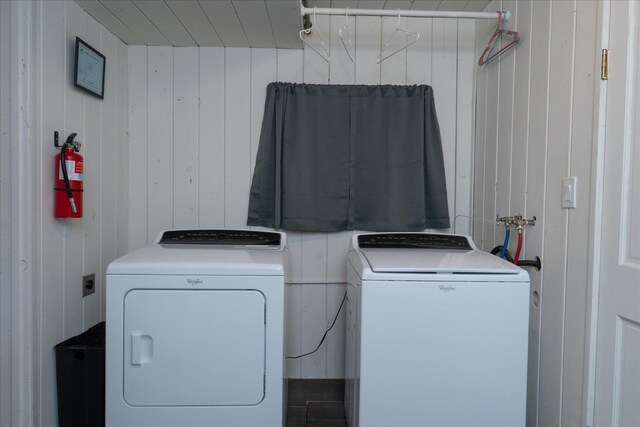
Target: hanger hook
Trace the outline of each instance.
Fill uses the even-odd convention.
[[[401,19],[401,11],[402,10],[398,9],[398,16],[397,27],[400,27]]]
[[[339,28],[338,34],[339,32],[339,37],[344,48],[350,60],[354,63],[354,56],[351,51],[353,48],[349,29],[349,25],[348,6],[345,10],[345,24]],[[345,37],[344,32],[346,32],[346,37],[347,39],[345,43]]]
[[[327,62],[330,62],[330,54],[326,47],[320,31],[316,28],[316,32],[320,41],[323,50],[326,54],[323,54],[306,40],[303,36],[303,34],[310,34],[312,29],[316,27],[316,8],[314,5],[312,24],[311,28],[307,29],[302,29],[299,33],[299,37],[302,42],[308,46],[315,52],[324,60]]]

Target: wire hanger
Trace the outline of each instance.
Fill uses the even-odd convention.
[[[308,46],[315,52],[323,59],[327,62],[330,62],[330,54],[326,47],[326,46],[320,32],[316,27],[316,8],[314,5],[313,12],[313,16],[311,28],[303,29],[299,32],[299,37],[302,42]],[[310,35],[313,28],[315,28],[326,56],[324,55],[304,39],[303,34]]]
[[[355,62],[352,54],[353,49],[353,45],[351,39],[349,28],[349,23],[348,8],[347,6],[345,14],[345,23],[339,30],[339,36],[343,46],[347,53],[351,62]],[[347,33],[346,34],[347,41],[345,43],[345,38],[343,33]]]
[[[503,27],[506,22],[504,11],[498,11],[499,19],[498,27],[492,36],[482,54],[480,57],[478,64],[480,66],[489,64],[501,56],[507,51],[516,46],[520,42],[521,38],[520,33],[516,31],[507,30]],[[512,41],[510,42],[494,53],[494,51],[502,39],[503,35],[505,35],[513,37]]]
[[[406,29],[400,27],[401,21],[401,12],[398,8],[398,19],[396,27],[394,31],[387,40],[384,46],[377,58],[378,58],[377,62],[378,64],[384,61],[399,52],[405,49],[414,44],[419,40],[420,36],[420,32],[413,32]],[[407,36],[412,36],[416,39],[408,43],[404,46],[392,52],[385,56],[383,56],[384,52],[388,49],[390,43],[394,36],[399,33],[403,34]]]

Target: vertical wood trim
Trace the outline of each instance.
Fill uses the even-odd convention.
[[[474,20],[458,19],[457,72],[456,127],[456,141],[455,164],[456,170],[455,185],[455,210],[452,216],[452,228],[455,233],[470,235],[472,226],[471,222],[473,191],[473,132],[475,123],[474,104],[474,78],[476,66],[475,45],[476,24]]]
[[[199,85],[200,89],[199,98],[199,186],[199,227],[222,228],[225,223],[224,196],[225,192],[225,100],[226,96],[225,83],[225,56],[223,48],[204,48],[199,48]]]
[[[83,320],[82,331],[100,321],[100,299],[103,282],[100,272],[101,259],[100,254],[100,226],[102,214],[100,193],[95,191],[88,191],[83,193],[84,227],[84,256],[83,275],[96,273],[95,283],[96,293],[83,298]],[[102,102],[96,97],[84,97],[84,107],[85,129],[82,141],[82,154],[84,158],[84,174],[83,179],[87,186],[101,181],[102,171],[100,159],[100,152],[102,144]],[[84,40],[102,53],[101,26],[92,18],[84,13]]]
[[[433,18],[433,41],[432,74],[435,101],[442,142],[447,191],[447,198],[452,231],[456,209],[456,160],[457,144],[456,125],[457,81],[457,63],[458,21],[453,19]]]
[[[198,226],[199,186],[198,178],[199,174],[199,131],[198,115],[199,103],[199,82],[198,78],[199,68],[198,49],[193,47],[173,48],[173,63],[174,72],[173,81],[174,88],[173,105],[173,171],[173,206],[173,228],[194,228]]]
[[[12,324],[12,254],[12,233],[13,225],[11,208],[12,202],[11,192],[13,187],[11,160],[9,156],[3,155],[0,159],[0,272],[0,327],[2,331],[11,330]],[[4,2],[0,4],[0,146],[6,148],[11,146],[11,82],[11,3]],[[11,362],[12,344],[11,334],[3,332],[0,336],[0,425],[12,425],[12,409],[14,405],[12,394]]]
[[[169,47],[148,47],[148,125],[147,129],[148,139],[148,168],[147,237],[147,243],[153,242],[161,230],[173,228],[173,61],[173,49]]]
[[[251,136],[246,113],[250,111],[251,93],[250,89],[251,67],[251,61],[250,50],[245,48],[225,48],[225,75],[226,88],[225,107],[225,180],[225,227],[232,228],[242,228],[246,227],[248,204],[248,196],[250,188],[250,176]],[[237,120],[242,116],[246,120]]]
[[[499,93],[501,89],[499,85],[500,73],[500,62],[496,62],[488,66],[487,75],[487,114],[486,133],[485,172],[484,193],[483,197],[484,203],[483,228],[483,245],[482,249],[489,251],[495,246],[496,229],[495,222],[496,208],[497,162],[498,148],[496,143],[499,120]]]
[[[128,104],[129,118],[129,156],[131,160],[129,164],[129,213],[128,217],[129,239],[128,249],[133,250],[146,245],[148,241],[148,229],[146,225],[148,217],[148,141],[147,137],[148,127],[148,75],[147,62],[148,48],[144,46],[128,46],[128,52],[129,100]]]
[[[545,235],[544,248],[545,253],[554,253],[553,257],[547,257],[543,274],[546,283],[553,283],[553,286],[545,287],[542,294],[542,303],[544,314],[541,318],[541,334],[543,338],[540,357],[541,372],[540,385],[540,405],[546,409],[540,412],[539,424],[544,425],[559,424],[561,420],[562,376],[562,350],[564,337],[566,290],[568,213],[558,205],[557,201],[561,199],[561,180],[568,172],[573,102],[573,71],[575,64],[575,15],[573,2],[553,2],[552,6],[551,27],[551,73],[554,77],[550,82],[550,92],[553,98],[548,111],[548,139],[554,142],[549,145],[547,164],[546,199],[557,202],[545,205]]]
[[[591,201],[590,210],[593,214],[590,219],[591,238],[589,242],[589,268],[587,316],[589,320],[588,341],[586,353],[588,360],[585,370],[585,381],[587,385],[587,391],[584,395],[584,407],[585,417],[583,421],[587,425],[594,425],[595,410],[597,333],[599,317],[598,313],[600,289],[600,264],[602,244],[604,181],[604,159],[606,124],[606,103],[608,91],[608,85],[596,80],[594,87],[594,116],[593,123],[592,174],[590,185],[591,193]],[[597,9],[596,43],[599,50],[609,47],[609,32],[611,25],[611,2],[607,1],[598,4]],[[593,66],[597,71],[599,63]]]
[[[33,45],[34,27],[34,4],[30,2],[6,2],[0,6],[0,139],[3,152],[0,161],[0,244],[0,272],[0,325],[2,332],[0,342],[0,424],[15,425],[33,425],[34,347],[34,334],[37,330],[33,320],[33,304],[37,299],[32,291],[35,267],[33,229],[38,217],[32,213],[37,204],[34,197],[34,180],[32,174],[36,173],[33,144],[37,131],[33,131],[36,124],[32,103],[34,99],[34,81],[31,67],[34,57]]]
[[[117,38],[116,43],[116,53],[117,71],[116,78],[117,84],[116,93],[117,117],[116,115],[117,127],[116,181],[116,199],[115,203],[116,211],[115,222],[116,226],[115,235],[116,241],[114,259],[123,255],[128,252],[129,230],[129,166],[128,162],[129,156],[129,117],[128,110],[122,106],[128,106],[128,47]],[[104,298],[101,305],[102,313],[104,313]],[[104,179],[104,172],[101,179]]]
[[[117,104],[117,91],[114,85],[109,94],[105,94],[105,98],[102,103],[102,141],[100,157],[101,161],[102,179],[93,191],[99,191],[101,195],[101,261],[100,272],[95,272],[104,278],[108,264],[114,259],[116,248],[116,198],[117,190],[115,184],[118,178],[112,175],[117,171],[116,159],[116,152],[118,144],[117,121],[117,112],[126,105],[124,99],[120,105]],[[117,63],[116,46],[118,39],[108,31],[102,31],[102,45],[105,56],[113,58],[112,67],[107,67],[105,81],[117,82]],[[95,290],[100,292],[101,310],[104,306],[105,298],[105,287]],[[104,317],[103,311],[100,317]]]
[[[496,184],[496,215],[505,216],[523,213],[511,211],[512,181],[517,177],[512,177],[513,119],[515,80],[514,76],[516,52],[512,50],[509,54],[502,56],[499,63],[499,75],[498,79],[499,94],[498,101],[499,105],[497,115],[498,119],[497,130],[497,145]],[[510,10],[512,14],[509,21],[515,23],[517,11],[515,7],[515,2],[508,0],[504,0],[502,6],[503,10]],[[505,228],[501,227],[494,227],[495,233],[493,245],[500,245],[504,242]],[[516,238],[509,242],[515,251]]]
[[[527,154],[527,167],[528,173],[526,206],[528,215],[536,215],[538,219],[535,229],[527,233],[525,241],[525,248],[530,257],[539,254],[540,258],[546,261],[544,245],[546,220],[544,214],[546,199],[545,189],[546,185],[548,138],[548,113],[550,96],[551,14],[551,3],[547,1],[532,1],[531,33],[531,80],[530,85],[532,89],[529,104],[529,129],[528,137],[530,142]],[[529,344],[530,352],[527,417],[527,424],[539,425],[540,391],[540,349],[542,342],[541,328],[542,312],[545,307],[542,303],[539,307],[531,306],[530,311],[530,325],[531,331]],[[540,272],[530,271],[531,291],[542,295],[545,280]]]
[[[277,80],[277,54],[276,49],[254,49],[249,50],[251,51],[251,84],[250,117],[250,165],[249,170],[250,178],[252,178],[259,144],[266,94],[266,88],[268,84]]]
[[[513,176],[511,187],[511,212],[524,214],[528,219],[530,215],[526,207],[526,193],[527,183],[529,179],[527,167],[527,155],[529,143],[529,130],[531,78],[531,50],[532,30],[531,26],[532,10],[532,2],[528,0],[521,1],[515,3],[510,10],[514,10],[517,15],[515,22],[516,29],[523,34],[529,34],[529,37],[524,38],[515,52],[513,119],[513,139],[511,167]]]
[[[287,288],[287,303],[286,310],[287,310],[286,338],[287,345],[285,349],[285,356],[294,356],[302,354],[302,339],[301,314],[302,300],[301,302],[302,289],[302,285],[286,284]],[[302,378],[302,361],[299,359],[286,359],[286,373],[288,378]]]
[[[39,263],[37,277],[40,305],[37,310],[40,315],[38,328],[40,332],[39,355],[39,419],[35,421],[41,426],[51,423],[57,418],[57,409],[55,403],[55,362],[51,349],[64,338],[63,325],[63,294],[64,266],[61,260],[64,256],[64,226],[62,222],[53,218],[54,210],[52,192],[56,170],[53,160],[56,151],[51,144],[52,134],[57,130],[63,133],[64,113],[63,103],[66,83],[65,72],[65,15],[64,2],[41,2],[38,26],[41,30],[41,36],[37,43],[38,67],[40,86],[40,136],[37,148],[41,152],[40,181],[37,186],[38,192],[39,219],[40,231],[37,258]]]
[[[84,219],[67,219],[63,220],[65,227],[65,238],[64,249],[65,253],[64,270],[64,336],[72,336],[82,332],[83,302],[78,303],[81,290],[78,279],[81,278],[84,258],[83,237],[84,223]],[[84,22],[82,9],[76,3],[65,3],[66,24],[65,51],[65,114],[63,138],[73,132],[78,134],[77,139],[82,142],[85,140],[84,117],[84,97],[80,91],[73,87],[73,69],[75,61],[75,40],[77,35],[84,37]]]
[[[586,391],[583,375],[587,360],[587,307],[589,272],[583,267],[589,264],[589,247],[590,234],[584,231],[589,229],[590,216],[573,210],[569,211],[566,285],[565,320],[565,330],[563,342],[563,388],[560,425],[585,424],[583,402]],[[597,78],[594,68],[593,52],[598,51],[596,33],[591,30],[597,26],[597,2],[578,2],[574,3],[577,10],[575,29],[575,52],[573,84],[573,112],[570,151],[569,176],[578,176],[582,184],[578,188],[577,198],[580,202],[581,212],[586,212],[591,204],[590,188],[588,184],[591,180],[591,152],[590,147],[595,141],[593,128],[584,125],[592,120],[596,108],[594,93],[585,88],[594,88]]]
[[[487,94],[487,67],[476,67],[476,74],[475,135],[474,158],[474,173],[473,230],[473,237],[476,244],[479,248],[484,248],[484,192],[486,140],[487,108],[488,97]],[[479,56],[484,47],[483,45],[490,35],[490,31],[488,22],[478,22],[476,28],[476,44]]]

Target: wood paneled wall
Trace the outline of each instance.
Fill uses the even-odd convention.
[[[470,20],[410,19],[401,23],[421,33],[419,42],[380,64],[375,63],[381,44],[395,30],[397,18],[350,18],[350,31],[354,46],[354,63],[350,60],[338,37],[338,28],[344,24],[344,17],[318,17],[317,26],[331,54],[329,63],[310,49],[288,50],[236,48],[182,48],[129,46],[130,182],[129,249],[134,249],[154,240],[160,230],[175,227],[246,227],[248,197],[261,126],[267,83],[274,81],[347,84],[429,84],[433,86],[443,140],[451,218],[457,232],[468,233],[471,201],[474,66],[475,62],[475,22]],[[335,315],[345,292],[345,257],[352,232],[326,233],[289,232],[286,279],[290,286],[288,349],[290,356],[314,349]],[[344,313],[319,351],[308,357],[289,361],[288,368],[290,377],[342,378],[344,368]],[[388,49],[399,48],[405,39],[396,35]],[[317,30],[309,42],[319,47]]]
[[[11,21],[12,15],[12,4],[8,2],[1,2],[0,7],[0,146],[4,153],[0,157],[0,425],[10,425],[12,421],[13,399],[12,394],[12,335],[11,331],[12,319],[12,277],[13,227],[12,208],[13,198],[11,173],[15,171],[11,166],[12,157],[11,152],[13,134],[11,121],[12,115],[11,93],[12,89],[12,57],[11,53],[12,29]]]
[[[542,257],[543,265],[541,273],[530,269],[532,289],[540,295],[540,307],[531,306],[530,355],[527,426],[586,425],[584,403],[586,388],[584,384],[587,322],[589,222],[593,136],[594,96],[598,66],[595,62],[599,52],[596,44],[597,2],[589,0],[557,1],[506,0],[493,2],[484,10],[509,10],[513,14],[506,27],[523,32],[523,43],[498,61],[478,70],[474,204],[474,239],[482,249],[489,250],[503,241],[505,231],[495,226],[495,215],[522,214],[529,218],[537,216],[537,225],[526,230],[524,258]],[[562,177],[577,176],[577,209],[561,209]],[[481,22],[476,29],[479,53],[495,28],[494,22]],[[516,239],[511,239],[510,250],[515,251]]]
[[[34,188],[36,192],[36,219],[34,238],[38,265],[34,309],[37,314],[36,371],[35,421],[37,425],[48,426],[57,425],[54,345],[83,331],[104,319],[104,273],[108,263],[128,250],[128,176],[127,143],[128,111],[127,46],[84,12],[75,2],[47,0],[35,3],[35,114],[38,124],[34,139],[36,159]],[[59,150],[53,146],[54,131],[59,131],[62,142],[69,133],[76,132],[82,144],[81,153],[84,157],[84,218],[62,220],[53,218],[54,156]],[[74,48],[77,35],[106,56],[106,79],[104,101],[86,94],[73,86]],[[82,275],[96,273],[96,292],[82,299]]]

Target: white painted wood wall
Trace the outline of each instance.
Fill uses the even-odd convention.
[[[104,272],[108,263],[128,250],[128,191],[127,133],[128,125],[127,103],[128,97],[127,46],[84,12],[74,1],[35,1],[35,115],[38,125],[34,133],[36,210],[35,214],[36,282],[34,309],[38,315],[36,351],[35,424],[43,426],[57,425],[54,345],[83,331],[104,319]],[[53,145],[53,133],[58,130],[63,141],[70,132],[77,132],[84,158],[84,218],[60,220],[53,217],[54,157],[58,150]],[[80,37],[107,57],[105,101],[83,93],[73,86],[75,36]],[[83,299],[81,289],[82,275],[96,272],[96,293]]]
[[[474,108],[475,20],[411,19],[402,23],[422,34],[418,43],[378,65],[376,59],[382,43],[396,27],[397,18],[351,17],[351,34],[355,44],[355,63],[350,61],[337,36],[344,17],[318,17],[318,26],[331,52],[330,65],[308,48],[296,50],[233,48],[185,48],[129,46],[129,121],[130,125],[129,250],[134,249],[154,240],[160,230],[175,227],[246,227],[248,197],[262,121],[266,86],[271,81],[347,84],[428,84],[433,86],[443,142],[451,218],[457,232],[468,233],[471,208]],[[313,350],[335,315],[344,293],[345,257],[351,232],[331,233],[310,233],[288,232],[288,277],[292,298],[289,306],[288,353],[293,355]],[[344,318],[343,313],[326,342],[315,355],[288,362],[290,377],[342,378],[344,368]],[[392,40],[390,50],[404,41]],[[309,41],[317,45],[316,35]]]
[[[585,425],[585,392],[584,375],[586,371],[588,278],[591,165],[593,142],[594,92],[599,66],[596,62],[599,52],[596,43],[597,3],[591,0],[557,1],[508,0],[491,3],[485,10],[509,10],[513,15],[506,27],[523,32],[523,42],[498,62],[478,69],[474,207],[474,239],[481,248],[488,250],[503,242],[504,232],[495,226],[495,215],[523,214],[528,218],[537,216],[537,225],[526,231],[524,258],[542,257],[543,265],[541,273],[530,269],[532,289],[541,295],[541,308],[531,307],[530,359],[527,426]],[[561,180],[568,176],[578,176],[578,209],[572,210],[561,209]],[[478,23],[477,43],[480,53],[496,26],[493,22]],[[517,239],[511,239],[510,249],[513,255]]]

